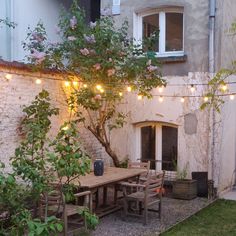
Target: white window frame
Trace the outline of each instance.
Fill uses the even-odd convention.
[[[143,17],[155,14],[159,14],[159,31],[160,29],[159,36],[159,52],[156,52],[156,56],[158,57],[179,56],[184,56],[184,12],[182,7],[177,8],[179,7],[173,8],[170,7],[166,8],[162,8],[154,9],[143,11],[139,13],[134,13],[133,22],[133,32],[134,38],[137,43],[142,43],[143,27]],[[165,14],[168,13],[182,13],[183,15],[183,50],[181,51],[165,51],[166,39],[166,21]]]
[[[161,171],[162,169],[162,126],[167,126],[175,128],[179,129],[178,128],[178,126],[174,124],[172,124],[161,122],[144,122],[144,123],[137,125],[136,126],[136,145],[135,154],[136,160],[134,161],[137,161],[141,159],[141,129],[142,127],[151,126],[155,126],[155,149],[155,160],[157,160],[160,162],[156,162],[156,171]],[[176,144],[179,145],[179,144],[180,143]],[[178,139],[179,141],[179,136]]]

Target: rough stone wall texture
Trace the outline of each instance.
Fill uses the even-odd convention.
[[[147,1],[137,0],[121,0],[121,14],[114,17],[118,26],[120,26],[123,21],[127,19],[129,24],[129,32],[130,36],[133,36],[133,17],[135,13],[145,9],[152,8],[159,8],[165,6],[179,6],[184,7],[184,51],[187,56],[187,61],[180,63],[171,63],[163,65],[163,74],[167,76],[170,75],[177,75],[181,76],[186,75],[191,71],[196,72],[207,72],[208,70],[208,49],[208,40],[209,4],[207,0],[201,0],[197,1],[193,0],[151,0]],[[111,0],[101,0],[102,8],[109,6],[111,6],[112,2]]]
[[[63,81],[53,80],[47,78],[61,78],[50,74],[45,74],[31,73],[12,68],[0,68],[0,152],[1,150],[0,160],[4,162],[9,166],[9,159],[14,153],[15,148],[18,146],[21,140],[20,132],[18,128],[21,121],[24,116],[22,110],[24,105],[29,105],[34,98],[42,89],[46,89],[50,94],[52,100],[52,104],[60,109],[60,115],[52,118],[52,128],[49,136],[53,137],[58,131],[61,124],[69,118],[68,106],[65,101],[67,99],[62,86]],[[79,129],[82,143],[84,144],[84,147],[88,153],[92,158],[105,157],[104,151],[97,141],[90,133],[81,126]],[[43,84],[38,85],[34,83],[39,75]],[[9,71],[13,77],[9,80],[4,77],[8,74]]]

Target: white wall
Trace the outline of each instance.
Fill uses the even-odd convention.
[[[10,60],[23,61],[25,53],[22,47],[22,41],[24,41],[26,37],[28,27],[34,28],[40,19],[45,24],[46,30],[51,41],[57,41],[57,36],[55,32],[55,27],[58,21],[58,17],[61,9],[61,5],[59,0],[0,0],[0,18],[9,17],[11,21],[14,21],[18,26],[14,29],[8,29],[5,27],[0,30],[0,38],[1,42],[0,51],[0,55],[6,60]],[[9,31],[12,33],[9,36]]]

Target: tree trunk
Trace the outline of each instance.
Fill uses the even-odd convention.
[[[101,144],[105,149],[106,153],[111,157],[115,166],[115,167],[119,167],[120,166],[120,162],[118,157],[115,152],[111,149],[110,144],[111,143],[106,142],[101,136],[90,127],[89,126],[87,127],[96,138]]]

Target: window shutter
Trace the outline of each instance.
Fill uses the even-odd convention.
[[[120,0],[113,0],[112,13],[113,15],[117,15],[120,14]]]

